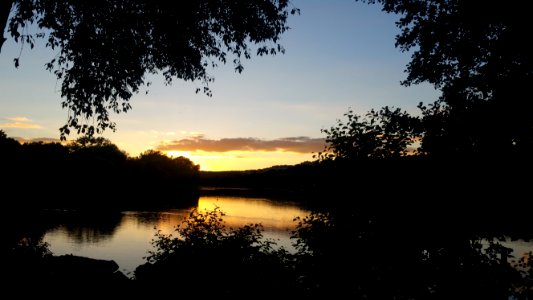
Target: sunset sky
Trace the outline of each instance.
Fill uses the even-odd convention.
[[[417,115],[417,102],[433,102],[439,95],[430,85],[404,87],[399,84],[405,77],[404,69],[411,56],[394,47],[394,37],[398,31],[394,24],[398,17],[381,12],[380,7],[347,0],[293,0],[292,4],[301,9],[301,15],[290,17],[288,23],[291,29],[283,35],[281,42],[287,51],[284,55],[255,57],[245,62],[243,74],[236,74],[231,64],[210,71],[216,80],[211,86],[213,97],[194,93],[198,83],[176,81],[170,86],[164,86],[162,76],[149,77],[152,84],[147,95],[142,92],[131,99],[132,109],[129,113],[111,117],[117,122],[117,130],[104,135],[133,157],[148,149],[160,150],[174,156],[184,155],[201,166],[201,170],[237,170],[262,168],[275,165],[294,164],[312,159],[312,154],[322,150],[324,146],[324,135],[320,130],[333,126],[350,108],[359,113],[387,105],[402,108]],[[10,136],[30,141],[34,139],[55,140],[59,138],[59,128],[67,121],[67,111],[61,108],[60,85],[55,76],[44,69],[44,64],[56,55],[41,45],[33,49],[23,48],[9,40],[4,45],[0,54],[0,128]],[[21,51],[20,67],[16,70],[12,61]]]

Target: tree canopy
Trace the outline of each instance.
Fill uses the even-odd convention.
[[[327,135],[326,140],[327,144],[323,152],[318,153],[318,159],[323,160],[335,159],[350,160],[384,159],[400,157],[411,154],[415,150],[408,148],[420,138],[420,119],[411,116],[406,112],[398,108],[384,107],[378,111],[372,110],[368,112],[363,116],[357,115],[351,110],[344,114],[347,119],[346,121],[338,120],[337,125],[321,131]]]
[[[47,47],[57,51],[57,56],[46,64],[46,68],[55,74],[61,83],[62,106],[70,111],[67,122],[60,130],[63,140],[73,128],[79,133],[91,135],[109,128],[115,130],[115,123],[110,120],[110,113],[127,112],[131,107],[129,100],[142,86],[147,85],[146,75],[162,73],[168,85],[175,79],[201,82],[203,86],[195,91],[212,95],[208,85],[213,79],[207,69],[232,59],[236,72],[243,71],[242,59],[250,59],[254,51],[259,55],[272,55],[285,52],[278,39],[289,28],[286,24],[289,14],[298,13],[298,9],[290,6],[289,0],[243,0],[235,1],[219,0],[179,1],[108,0],[88,1],[13,0],[1,2],[0,11],[0,20],[5,22],[10,37],[23,45],[27,43],[32,49],[36,39],[45,38]],[[28,27],[34,23],[40,32],[28,33]],[[14,58],[15,66],[19,65],[19,58]]]
[[[410,51],[412,56],[406,70],[408,75],[403,83],[407,85],[427,82],[442,90],[442,97],[431,106],[421,106],[427,126],[422,146],[432,151],[437,150],[448,153],[466,153],[478,155],[497,155],[503,153],[527,153],[533,148],[533,119],[530,114],[533,106],[529,89],[533,84],[533,47],[527,38],[533,27],[529,19],[530,4],[525,0],[507,6],[497,2],[462,0],[363,0],[363,2],[383,4],[383,11],[400,15],[397,25],[401,31],[396,38],[396,46],[403,51]]]

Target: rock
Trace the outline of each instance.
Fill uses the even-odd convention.
[[[47,259],[47,266],[48,272],[52,279],[71,281],[109,282],[124,281],[129,280],[119,269],[118,264],[112,260],[104,260],[72,255],[62,255],[60,256],[52,256]]]

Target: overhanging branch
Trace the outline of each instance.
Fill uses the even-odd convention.
[[[0,28],[3,28],[2,33],[2,35],[0,39],[0,54],[3,45],[6,40],[7,40],[3,35],[7,26],[9,15],[12,6],[14,2],[14,0],[1,0],[0,3],[0,24],[4,25]]]

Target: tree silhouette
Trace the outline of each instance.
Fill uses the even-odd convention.
[[[349,296],[355,299],[449,299],[453,298],[478,299],[529,299],[531,283],[530,267],[524,265],[526,259],[511,260],[510,249],[504,247],[495,240],[490,238],[483,239],[476,234],[472,227],[463,227],[443,226],[442,219],[433,214],[425,219],[405,211],[386,214],[371,214],[360,210],[356,211],[340,208],[329,213],[315,212],[303,218],[297,218],[298,224],[292,236],[298,249],[295,268],[298,275],[302,295],[318,298],[343,298]],[[524,266],[523,269],[515,268],[518,263]],[[414,218],[409,221],[404,220],[409,216]]]
[[[402,31],[396,38],[396,46],[403,51],[412,51],[412,58],[407,67],[408,78],[402,83],[406,85],[428,82],[442,90],[442,95],[435,105],[424,110],[425,118],[432,124],[427,129],[428,139],[424,139],[423,146],[432,151],[444,146],[446,152],[479,155],[528,154],[533,146],[533,119],[530,114],[533,107],[529,90],[533,83],[533,47],[527,38],[533,29],[529,16],[529,2],[522,1],[510,6],[503,6],[496,2],[457,0],[446,1],[434,0],[427,1],[407,0],[362,0],[367,3],[382,3],[384,11],[402,16],[396,24]]]
[[[71,155],[71,157],[81,163],[93,164],[95,163],[100,164],[100,163],[117,165],[115,164],[123,164],[127,158],[127,154],[109,140],[102,137],[95,137],[83,136],[69,143],[67,147]]]
[[[297,8],[289,8],[289,0],[221,1],[208,0],[181,2],[129,0],[71,1],[27,0],[2,1],[0,16],[12,38],[23,45],[28,43],[32,48],[36,38],[45,38],[47,47],[58,50],[57,56],[46,64],[46,68],[55,74],[61,83],[62,106],[70,112],[66,125],[60,129],[62,139],[70,133],[70,128],[76,129],[78,133],[93,134],[109,128],[114,129],[116,124],[110,120],[110,113],[126,112],[131,108],[129,100],[144,85],[149,85],[145,76],[149,74],[162,73],[168,85],[175,79],[202,82],[204,94],[211,95],[208,84],[214,80],[208,73],[207,69],[232,58],[236,71],[243,71],[242,58],[249,59],[254,51],[259,55],[272,55],[285,52],[278,42],[281,34],[287,30],[286,22],[289,14],[298,12]],[[36,24],[42,32],[28,33],[29,24]],[[19,65],[19,58],[15,58],[15,66]],[[10,7],[11,17],[8,21]]]
[[[414,143],[420,136],[420,120],[397,108],[393,109],[385,107],[377,111],[373,109],[363,116],[359,116],[350,110],[344,115],[347,119],[346,121],[338,120],[337,125],[321,131],[327,135],[326,140],[327,144],[323,152],[318,153],[319,160],[338,159],[360,160],[375,159],[395,158],[408,155],[411,151],[408,147]]]
[[[282,248],[276,250],[273,246],[275,242],[264,238],[262,226],[258,224],[245,225],[238,228],[228,228],[225,224],[223,218],[225,214],[217,208],[215,210],[202,212],[195,209],[191,211],[189,215],[182,224],[176,227],[173,235],[166,235],[158,232],[152,242],[155,250],[149,252],[145,263],[135,269],[136,286],[152,290],[157,296],[175,292],[164,289],[153,289],[154,285],[169,284],[180,287],[182,295],[193,295],[203,297],[225,296],[241,298],[253,296],[260,290],[263,296],[288,295],[295,283],[287,251]],[[268,285],[267,291],[263,288]]]
[[[14,139],[13,138],[9,138],[3,130],[0,130],[0,157],[3,158],[9,157],[17,151],[20,147],[20,143]]]
[[[140,154],[137,160],[138,165],[153,179],[163,180],[164,179],[181,179],[195,177],[198,175],[200,166],[195,164],[190,160],[182,156],[173,158],[167,156],[159,151],[152,150],[148,150]]]

